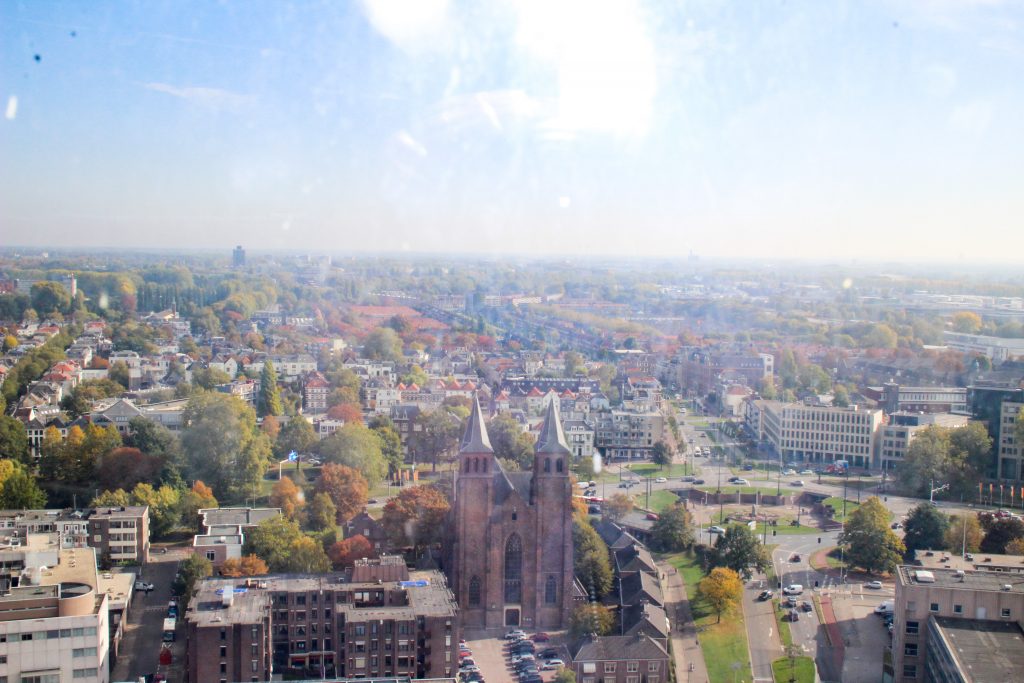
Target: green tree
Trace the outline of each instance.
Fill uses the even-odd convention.
[[[187,455],[186,468],[188,479],[201,479],[212,487],[218,498],[239,501],[256,489],[269,462],[270,450],[268,437],[257,429],[254,410],[235,396],[214,392],[201,392],[190,398],[183,415],[182,448]]]
[[[138,483],[131,492],[131,501],[133,505],[149,506],[151,531],[154,537],[161,538],[167,535],[181,523],[181,491],[166,485],[155,488],[150,483]]]
[[[396,472],[404,465],[404,455],[402,450],[402,446],[399,434],[393,427],[385,424],[372,427],[371,431],[377,436],[380,441],[381,451],[390,474]]]
[[[533,440],[529,434],[525,432],[517,421],[507,414],[500,414],[490,421],[487,428],[488,434],[495,456],[504,461],[515,463],[517,469],[527,470],[532,468],[534,456]]]
[[[904,542],[908,556],[915,551],[921,549],[941,549],[945,547],[945,538],[949,525],[949,518],[930,503],[920,503],[909,512],[905,524]]]
[[[833,392],[833,406],[838,407],[848,407],[850,404],[850,396],[848,390],[842,385],[835,385]]]
[[[607,546],[586,518],[578,515],[574,517],[573,530],[574,560],[574,574],[586,589],[593,600],[600,600],[610,591],[612,584],[612,573]]]
[[[920,496],[927,496],[931,482],[936,476],[940,476],[947,471],[949,464],[949,454],[951,446],[949,430],[938,425],[931,425],[919,431],[911,442],[903,462],[898,470],[898,479],[902,488],[908,492]]]
[[[173,593],[187,602],[194,593],[196,584],[201,580],[211,576],[213,572],[212,563],[202,555],[193,552],[180,564],[176,578],[172,586]]]
[[[556,674],[553,680],[553,683],[577,683],[576,673],[572,669],[566,668],[561,668]]]
[[[277,375],[272,362],[268,358],[263,365],[260,377],[260,389],[257,404],[257,411],[260,416],[275,416],[283,414]]]
[[[211,390],[218,385],[226,384],[231,382],[232,378],[228,373],[217,368],[211,368],[207,367],[193,370],[192,375],[192,384],[207,390]]]
[[[985,553],[996,554],[1004,554],[1009,543],[1017,539],[1024,538],[1024,522],[1016,518],[994,519],[986,528],[986,532],[980,543],[980,550]]]
[[[458,419],[452,413],[442,408],[416,415],[413,436],[411,441],[410,448],[417,462],[430,462],[435,467],[440,460],[453,452],[460,436],[464,430]]]
[[[575,639],[591,634],[600,636],[610,634],[614,624],[614,616],[609,608],[596,602],[592,602],[587,604],[576,607],[570,615],[569,630],[571,637]]]
[[[127,389],[130,385],[130,372],[127,364],[123,361],[117,361],[110,366],[108,370],[108,379],[112,382]]]
[[[0,414],[0,456],[17,460],[24,463],[29,461],[30,453],[29,442],[24,424],[15,418]]]
[[[694,541],[694,532],[691,518],[689,512],[681,505],[677,503],[662,512],[652,526],[651,531],[651,543],[653,547],[662,552],[679,552],[691,546]]]
[[[873,326],[870,330],[862,339],[862,345],[867,348],[896,349],[898,341],[898,334],[888,325],[879,323]]]
[[[46,495],[38,486],[33,477],[21,468],[12,472],[7,478],[0,489],[0,505],[5,510],[28,509],[43,509],[46,505]]]
[[[319,443],[318,451],[325,463],[330,463],[344,465],[360,472],[370,487],[374,487],[383,480],[387,472],[387,463],[384,458],[380,440],[376,434],[361,424],[348,423]]]
[[[699,582],[696,593],[697,599],[706,603],[717,614],[717,621],[721,622],[721,615],[735,610],[738,606],[742,597],[743,585],[737,572],[725,567],[715,567],[710,574]]]
[[[659,439],[652,448],[652,461],[659,466],[659,469],[663,469],[667,465],[671,465],[674,459],[674,455],[670,447],[663,441]]]
[[[770,555],[757,537],[756,533],[746,525],[733,524],[726,529],[725,533],[718,536],[709,559],[713,567],[727,567],[738,574],[748,581],[752,574],[751,567],[755,568],[759,571],[764,571],[771,563]]]
[[[55,313],[63,313],[69,310],[71,303],[71,298],[64,286],[59,283],[50,281],[41,281],[32,285],[30,291],[32,306],[38,312],[40,316],[47,317]]]
[[[381,327],[372,331],[364,341],[363,354],[366,358],[377,360],[387,360],[398,362],[402,360],[402,342],[395,330],[388,327]]]
[[[308,512],[307,516],[309,528],[314,531],[323,532],[333,529],[336,525],[337,513],[337,509],[329,495],[321,492],[314,495],[308,506]]]
[[[567,351],[564,356],[565,366],[564,376],[569,377],[573,377],[579,374],[585,374],[586,369],[583,357],[577,351]]]
[[[950,456],[945,478],[950,485],[950,493],[954,495],[967,496],[976,490],[978,481],[987,477],[992,450],[992,441],[985,426],[980,422],[972,422],[964,426],[954,429],[950,433]]]
[[[303,415],[295,415],[280,430],[274,446],[274,457],[280,460],[285,458],[293,451],[300,454],[310,453],[318,442],[317,436],[310,422]]]
[[[243,552],[247,554],[255,554],[267,564],[271,572],[323,572],[329,569],[330,563],[320,544],[310,537],[303,535],[296,521],[278,517],[263,522],[248,533]]]
[[[903,543],[889,528],[889,513],[877,496],[873,496],[850,515],[839,537],[839,543],[844,547],[845,555],[849,564],[861,567],[870,572],[880,572],[893,571],[901,561],[906,549]]]

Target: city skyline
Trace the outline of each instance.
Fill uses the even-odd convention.
[[[5,115],[0,134],[4,242],[31,247],[230,248],[419,253],[514,254],[680,258],[859,260],[914,262],[1017,262],[1024,242],[1013,219],[1024,207],[1017,189],[1024,163],[1024,136],[1019,127],[1024,96],[1015,79],[1024,61],[1018,8],[1004,2],[881,2],[852,6],[795,3],[745,12],[717,4],[625,3],[502,3],[472,10],[438,0],[405,6],[377,2],[309,6],[140,4],[99,10],[60,5],[4,5],[0,57]]]

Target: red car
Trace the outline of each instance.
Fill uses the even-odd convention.
[[[647,513],[646,515],[646,519],[655,521],[659,519],[659,516],[655,513]]]
[[[548,634],[544,632],[538,632],[531,637],[534,642],[547,642],[551,639]]]

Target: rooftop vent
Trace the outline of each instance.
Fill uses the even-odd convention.
[[[1012,585],[1010,584],[1005,584],[1001,587],[1004,592],[1008,592],[1012,590]]]
[[[915,573],[915,577],[918,583],[935,583],[935,578],[933,572],[926,570],[917,570]]]

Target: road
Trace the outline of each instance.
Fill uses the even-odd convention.
[[[121,654],[111,671],[110,681],[137,681],[140,677],[158,672],[158,660],[161,646],[163,622],[171,595],[171,587],[179,562],[187,556],[183,548],[170,549],[166,554],[151,553],[149,563],[142,569],[142,579],[154,584],[154,590],[148,594],[136,591],[120,648]],[[183,622],[179,619],[177,639],[172,648],[174,659],[172,666],[159,669],[172,681],[183,680],[183,671],[185,640],[185,630]]]

